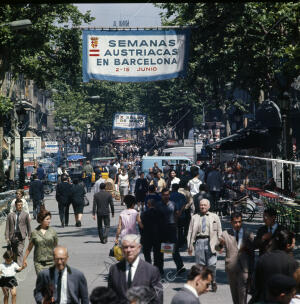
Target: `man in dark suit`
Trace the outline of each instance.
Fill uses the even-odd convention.
[[[44,189],[42,181],[39,179],[38,178],[37,174],[33,174],[33,179],[30,183],[29,194],[33,202],[33,214],[34,220],[40,211],[40,207],[44,198]]]
[[[179,304],[183,303],[188,304],[199,304],[199,296],[204,293],[208,291],[212,281],[213,275],[212,271],[205,266],[197,264],[191,267],[191,269],[188,275],[187,282],[184,286],[172,299],[171,304]]]
[[[159,251],[161,250],[162,234],[164,230],[164,215],[155,206],[155,202],[154,198],[147,201],[148,209],[142,213],[141,218],[142,223],[144,227],[141,232],[141,242],[143,246],[143,250],[144,256],[146,261],[151,264],[151,252],[153,247],[154,265],[157,266],[162,276],[164,274],[163,269],[163,254]]]
[[[122,240],[122,248],[124,259],[118,263],[111,266],[109,271],[108,282],[108,287],[113,289],[117,294],[119,298],[119,303],[129,303],[126,293],[129,288],[135,286],[147,286],[155,291],[155,298],[153,303],[163,304],[163,287],[160,281],[160,277],[159,270],[154,266],[140,259],[139,255],[141,250],[140,239],[139,235],[127,234]]]
[[[258,229],[256,237],[254,241],[255,247],[259,249],[259,254],[260,256],[264,254],[267,250],[270,245],[271,242],[283,228],[283,227],[276,222],[277,211],[275,209],[269,208],[265,210],[264,211],[263,218],[265,225],[263,226]]]
[[[254,234],[247,231],[242,225],[242,214],[238,212],[231,214],[231,221],[232,229],[223,231],[220,237],[219,244],[215,245],[216,250],[221,251],[225,246],[226,250],[225,267],[230,287],[232,298],[234,304],[247,304],[247,287],[254,269]]]
[[[29,214],[23,211],[22,212],[23,204],[22,199],[17,199],[15,205],[16,211],[9,213],[6,221],[5,238],[9,246],[10,245],[14,255],[14,261],[18,263],[21,267],[23,260],[23,254],[25,239],[27,235],[30,240],[31,232],[31,228]]]
[[[89,304],[87,282],[83,273],[78,270],[67,265],[68,256],[68,252],[66,248],[57,245],[53,252],[55,265],[39,273],[36,282],[36,286],[34,290],[34,296],[37,304],[49,303]]]
[[[60,219],[62,227],[67,226],[68,226],[69,218],[69,207],[71,202],[72,192],[72,185],[68,182],[68,178],[66,175],[62,175],[61,179],[61,183],[57,184],[56,191],[56,199],[58,202],[58,206]]]
[[[278,235],[272,241],[272,245],[270,249],[264,254],[259,258],[256,264],[255,275],[255,294],[253,297],[253,303],[260,301],[266,300],[266,285],[268,281],[273,275],[277,274],[281,274],[286,275],[292,277],[294,273],[299,266],[297,261],[292,257],[291,252],[295,244],[295,237],[293,233],[286,230],[282,230],[276,234]]]
[[[93,211],[92,211],[94,221],[96,218],[96,213],[97,215],[97,220],[98,232],[100,240],[103,244],[107,243],[108,231],[110,226],[110,222],[109,207],[110,206],[112,217],[114,217],[114,210],[113,199],[111,193],[105,191],[106,184],[101,182],[100,187],[100,191],[94,194],[93,207]],[[104,230],[103,227],[103,223],[104,225]]]

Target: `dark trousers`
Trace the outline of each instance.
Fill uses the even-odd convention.
[[[168,224],[166,228],[166,241],[170,243],[174,243],[175,244],[174,249],[172,256],[177,268],[177,270],[181,269],[183,266],[183,262],[179,252],[179,245],[177,237],[177,229],[176,224]]]
[[[160,271],[161,273],[163,270],[163,253],[160,252],[161,246],[161,242],[151,240],[147,238],[147,240],[143,242],[143,251],[145,259],[145,261],[151,264],[152,263],[151,254],[153,248],[154,264]]]
[[[36,218],[40,211],[41,203],[42,205],[42,200],[34,200],[33,198],[33,217]]]
[[[215,212],[219,210],[218,202],[220,198],[220,191],[210,191],[211,199],[211,210]]]
[[[186,218],[179,218],[177,224],[178,241],[178,245],[180,249],[185,243],[186,238],[185,235],[185,228]]]
[[[108,215],[97,215],[97,218],[98,234],[101,242],[108,237],[108,233],[110,226],[110,216]],[[104,225],[104,230],[103,227],[103,223]]]
[[[14,261],[20,266],[22,265],[23,259],[23,253],[25,241],[22,237],[22,236],[20,232],[16,232],[10,241],[11,249],[13,253],[14,257]]]
[[[62,225],[66,225],[67,226],[69,222],[69,211],[70,203],[58,203],[59,214],[60,220]]]
[[[85,183],[85,185],[88,193],[89,192],[91,191],[91,177],[93,177],[89,174],[88,173],[84,181]]]

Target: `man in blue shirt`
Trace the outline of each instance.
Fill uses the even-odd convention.
[[[37,169],[37,175],[39,180],[44,180],[45,178],[45,171],[43,167],[42,168],[42,164],[39,164],[39,167]]]
[[[176,207],[177,224],[178,236],[178,245],[180,249],[184,244],[185,242],[185,237],[188,233],[184,230],[186,226],[185,224],[187,219],[186,217],[185,210],[185,205],[187,204],[186,197],[182,194],[178,192],[179,186],[179,184],[173,184],[172,187],[172,191],[170,194],[170,201],[174,202]]]

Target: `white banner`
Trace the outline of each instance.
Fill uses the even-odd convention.
[[[59,145],[57,141],[45,141],[45,152],[48,153],[57,153],[59,150]]]
[[[41,157],[41,137],[23,137],[23,154],[24,158],[34,158]],[[20,137],[16,137],[15,140],[15,154],[16,158],[20,158]]]
[[[116,113],[114,119],[113,125],[113,129],[123,129],[127,130],[140,129],[145,129],[146,127],[147,119],[146,115],[141,114],[127,113]]]
[[[92,79],[127,82],[132,82],[151,81],[167,79],[185,76],[187,67],[188,57],[189,38],[190,32],[188,29],[183,30],[175,29],[173,30],[122,30],[124,31],[87,30],[83,31],[83,81],[87,82]]]

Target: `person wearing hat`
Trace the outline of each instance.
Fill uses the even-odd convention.
[[[286,275],[280,274],[275,274],[268,280],[267,285],[267,298],[266,300],[262,302],[257,302],[260,304],[289,304],[296,292],[296,282],[294,278]]]

